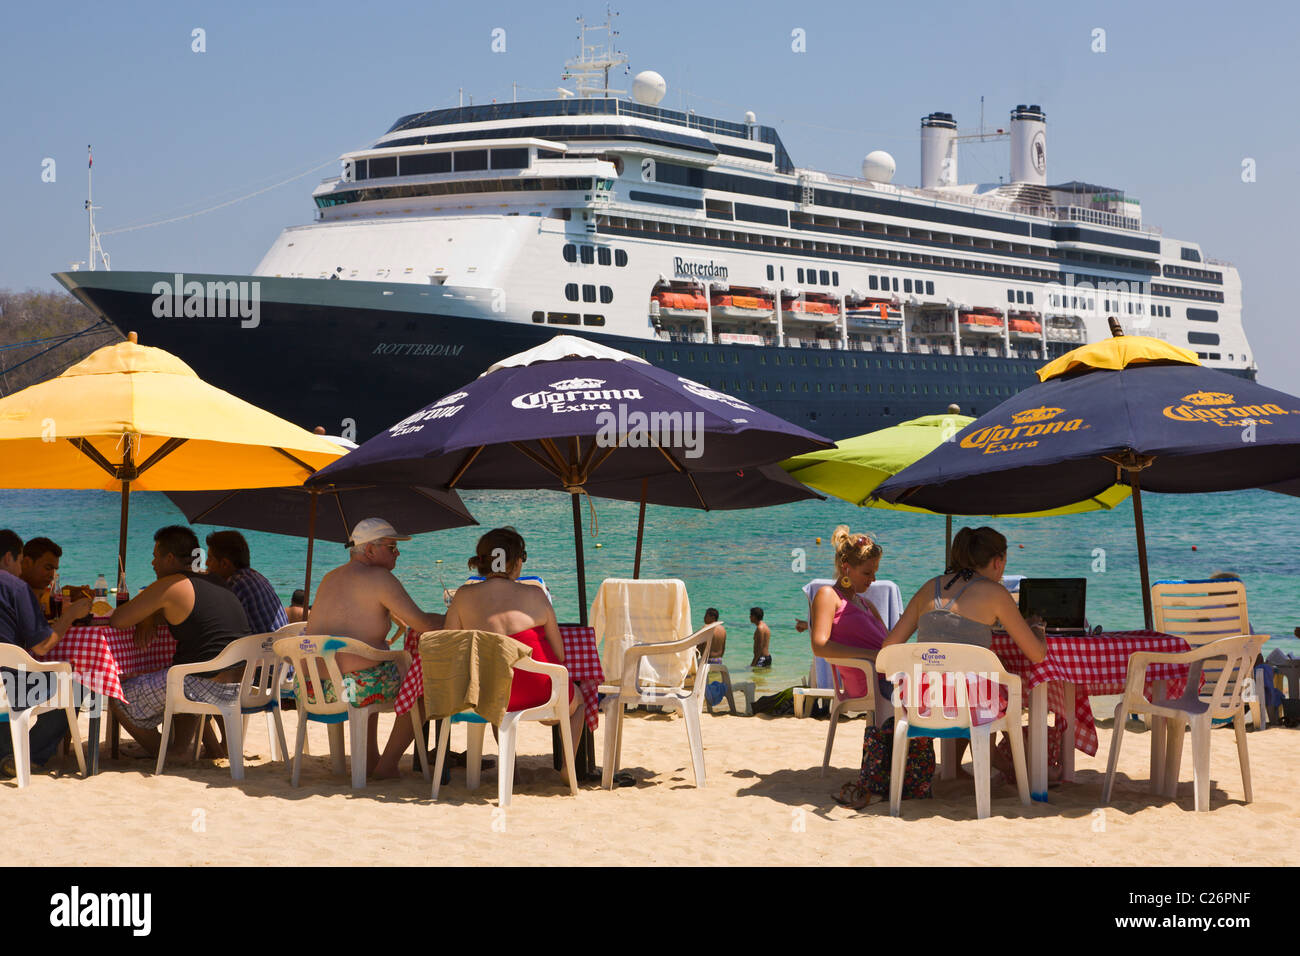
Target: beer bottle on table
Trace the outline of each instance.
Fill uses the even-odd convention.
[[[116,606],[120,607],[129,601],[130,599],[126,584],[124,570],[119,575],[119,579],[116,596]]]

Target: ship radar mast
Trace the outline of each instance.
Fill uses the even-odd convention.
[[[95,271],[96,256],[97,252],[104,267],[105,271],[110,271],[109,258],[103,247],[94,222],[94,210],[101,208],[93,204],[93,151],[88,144],[88,194],[84,207],[88,214],[89,224],[89,243],[88,264],[90,271]]]
[[[566,61],[561,80],[576,80],[577,96],[582,97],[607,97],[612,94],[625,93],[625,90],[613,89],[609,86],[610,69],[628,63],[627,56],[615,49],[614,40],[620,35],[613,27],[613,18],[619,15],[607,9],[607,19],[604,24],[588,26],[583,17],[578,17],[580,50],[579,57]],[[605,37],[588,42],[588,33],[598,33],[605,31]]]

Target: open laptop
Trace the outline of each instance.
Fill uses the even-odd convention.
[[[1086,589],[1086,578],[1025,578],[1020,582],[1019,595],[1019,610],[1026,619],[1036,614],[1044,620],[1047,633],[1055,635],[1083,635],[1087,633],[1085,613]]]

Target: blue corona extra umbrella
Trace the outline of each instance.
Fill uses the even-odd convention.
[[[1118,483],[1132,487],[1146,622],[1151,627],[1150,594],[1141,506],[1141,490],[1176,493],[1213,492],[1274,486],[1274,491],[1300,491],[1300,398],[1201,365],[1195,354],[1150,337],[1118,336],[1068,352],[1039,371],[1040,383],[1021,392],[961,430],[952,440],[879,486],[875,494],[882,499],[951,514],[1019,513],[1045,510],[1096,495]]]
[[[448,489],[552,489],[572,495],[581,615],[585,621],[586,603],[579,496],[585,494],[705,508],[755,506],[816,497],[766,465],[832,443],[742,400],[654,366],[633,355],[573,336],[558,336],[543,345],[497,363],[476,379],[405,418],[348,454],[335,469],[321,469],[308,484],[394,483]]]

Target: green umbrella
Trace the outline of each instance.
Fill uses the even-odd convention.
[[[950,441],[975,419],[951,412],[947,414],[925,416],[862,435],[838,441],[836,447],[811,452],[785,460],[781,466],[799,481],[817,490],[857,505],[924,514],[940,514],[923,508],[893,503],[872,497],[877,486],[936,449],[945,441]],[[1129,497],[1130,488],[1116,485],[1097,495],[1059,508],[1016,515],[997,515],[993,517],[1029,517],[1062,515],[1112,509]],[[949,515],[947,523],[947,539],[951,541],[951,519]]]

